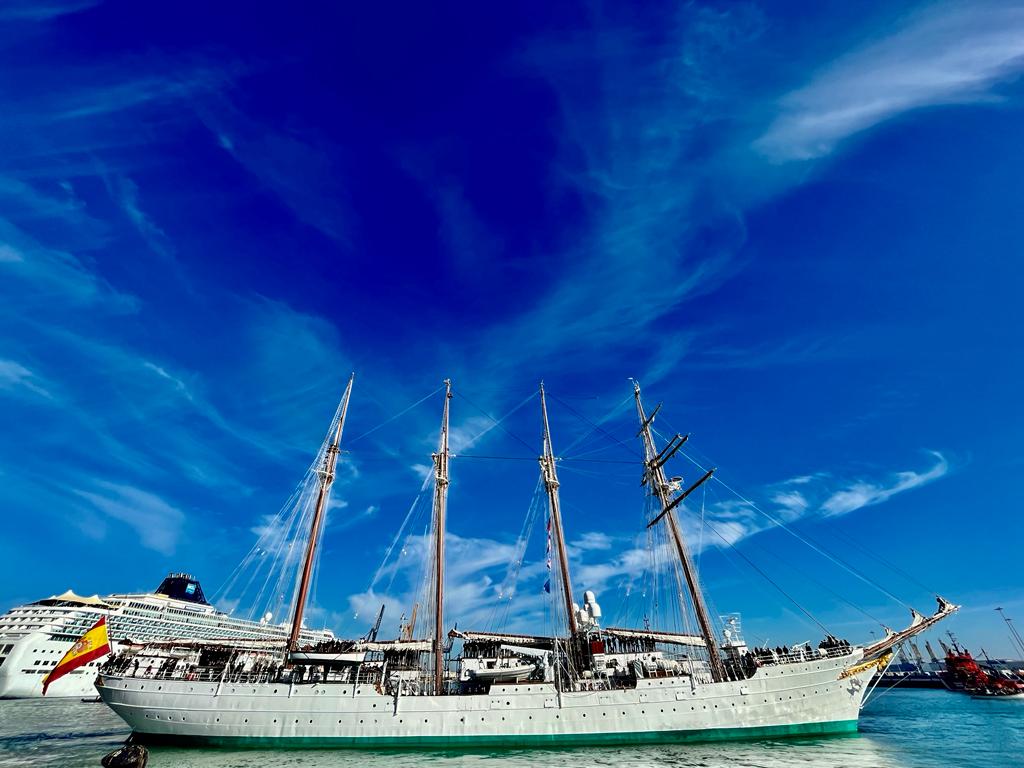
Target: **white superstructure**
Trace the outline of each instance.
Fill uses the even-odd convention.
[[[206,602],[199,582],[187,574],[173,573],[166,577],[155,592],[82,597],[70,591],[11,609],[0,617],[0,698],[21,698],[41,696],[43,678],[82,635],[102,616],[106,616],[110,642],[115,651],[127,641],[138,643],[169,639],[200,640],[287,640],[289,625],[275,625],[231,617]],[[106,661],[104,657],[55,681],[47,693],[47,697],[93,696],[97,669]],[[333,639],[333,632],[325,631],[304,631],[302,637],[304,644]]]

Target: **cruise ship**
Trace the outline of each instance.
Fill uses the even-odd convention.
[[[137,593],[84,597],[69,591],[14,608],[0,617],[0,699],[42,697],[42,680],[76,641],[102,616],[106,616],[111,647],[115,652],[126,645],[168,640],[245,642],[250,641],[286,641],[291,624],[278,625],[236,618],[218,610],[206,600],[200,582],[188,573],[170,573],[153,593]],[[48,697],[95,697],[94,683],[97,671],[108,657],[103,657],[55,681],[49,688]],[[303,629],[300,642],[312,644],[333,640],[335,635],[328,630],[311,631]]]

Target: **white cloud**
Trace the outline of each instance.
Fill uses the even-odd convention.
[[[907,471],[896,473],[890,481],[837,481],[828,473],[817,473],[799,476],[768,486],[761,491],[770,501],[759,504],[738,497],[706,505],[703,515],[683,504],[678,517],[685,539],[694,555],[706,549],[734,545],[761,532],[775,528],[778,521],[787,524],[814,516],[828,517],[852,512],[863,507],[885,502],[894,496],[937,480],[949,472],[949,463],[941,453],[931,452],[936,464],[921,472]],[[615,585],[617,579],[631,578],[650,568],[653,561],[661,563],[675,559],[674,553],[664,552],[652,560],[647,543],[638,540],[632,548],[614,554],[603,562],[586,562],[587,552],[577,546],[573,552],[575,579],[596,590]],[[800,486],[799,492],[791,486]]]
[[[30,370],[16,361],[5,359],[0,359],[0,388],[13,391],[23,390],[48,399],[52,399],[52,395],[40,382],[38,377]]]
[[[488,417],[481,415],[469,417],[455,426],[451,426],[449,430],[449,448],[451,453],[456,454],[470,449],[492,430],[497,427],[497,423]]]
[[[1024,70],[1024,8],[1017,3],[991,1],[936,3],[907,18],[896,32],[843,56],[817,74],[810,83],[782,98],[780,114],[754,143],[755,149],[774,162],[814,159],[829,154],[844,139],[908,111],[924,107],[991,100],[991,86]]]
[[[424,481],[433,475],[434,470],[433,466],[421,463],[414,463],[409,467],[420,479]]]
[[[0,262],[7,262],[11,263],[24,261],[24,256],[17,250],[8,244],[0,244]]]
[[[539,609],[542,604],[540,570],[534,565],[523,568],[519,575],[520,588],[530,581],[536,581],[536,591],[527,587],[517,590],[514,585],[503,585],[508,564],[516,555],[514,544],[498,540],[475,537],[463,537],[449,531],[446,537],[446,624],[480,628],[490,624],[503,600],[508,600],[508,625],[514,625],[528,617],[540,619]],[[427,536],[410,536],[395,558],[382,569],[378,583],[363,592],[350,595],[347,600],[354,614],[366,616],[385,602],[388,614],[395,622],[404,612],[407,616],[415,603],[422,601],[424,597],[420,592],[424,562],[431,552],[432,543]],[[502,592],[502,586],[513,587],[507,592]]]
[[[184,513],[154,494],[129,485],[124,485],[107,482],[95,482],[95,490],[73,490],[75,494],[88,501],[98,510],[109,517],[127,524],[135,530],[143,546],[166,555],[174,554],[185,520]]]
[[[821,506],[822,511],[829,516],[842,515],[869,506],[881,503],[900,493],[925,485],[946,475],[949,470],[949,463],[941,453],[931,452],[937,461],[931,468],[923,472],[905,471],[896,474],[893,482],[888,485],[863,481],[858,481],[831,495]]]
[[[772,502],[786,512],[787,517],[795,518],[802,516],[810,504],[801,492],[793,490],[781,491],[772,497]]]
[[[583,533],[577,540],[572,542],[570,546],[575,549],[584,550],[607,550],[611,548],[613,543],[613,538],[604,533],[595,531]]]

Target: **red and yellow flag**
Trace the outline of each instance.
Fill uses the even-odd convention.
[[[59,678],[88,663],[110,653],[110,648],[106,625],[105,617],[101,617],[73,646],[61,659],[59,663],[42,679],[44,697],[48,686]]]

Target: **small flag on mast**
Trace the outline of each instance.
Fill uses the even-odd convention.
[[[101,618],[89,629],[82,636],[62,658],[59,662],[42,680],[44,697],[49,685],[70,672],[90,662],[110,653],[110,648],[106,625],[105,616]]]

